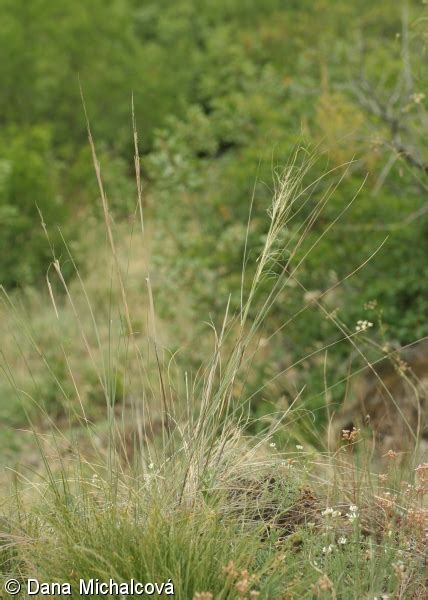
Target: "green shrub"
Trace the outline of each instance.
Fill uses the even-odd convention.
[[[2,226],[2,234],[0,240],[0,250],[2,257],[0,268],[0,280],[3,285],[8,286],[24,285],[39,280],[46,270],[52,253],[41,224],[42,219],[52,233],[51,243],[55,244],[59,238],[56,227],[66,223],[67,209],[58,193],[58,167],[53,157],[50,132],[47,127],[34,127],[26,129],[10,128],[0,146],[0,218]]]

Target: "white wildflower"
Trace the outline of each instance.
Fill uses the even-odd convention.
[[[420,104],[425,98],[425,94],[423,93],[415,93],[410,96],[410,100],[416,104]]]
[[[364,308],[367,310],[372,310],[376,308],[377,306],[377,301],[375,300],[370,300],[364,304]]]
[[[347,513],[347,517],[351,523],[355,521],[358,517],[358,507],[355,505],[350,505],[349,509],[349,513]]]
[[[333,508],[329,507],[325,509],[322,513],[323,516],[330,516],[333,512]]]
[[[373,323],[367,320],[358,320],[355,329],[357,332],[361,332],[366,330],[371,327],[373,327]]]
[[[334,508],[328,507],[322,512],[322,516],[327,517],[336,518],[341,516],[341,512],[333,509]]]

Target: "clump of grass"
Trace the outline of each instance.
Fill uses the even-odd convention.
[[[79,309],[56,257],[52,265],[66,296],[82,340],[82,348],[91,363],[105,401],[107,419],[105,433],[90,418],[81,397],[72,366],[65,360],[71,384],[70,391],[58,380],[66,405],[73,394],[79,402],[70,402],[71,430],[61,429],[53,421],[49,439],[35,433],[44,464],[44,474],[20,484],[14,503],[17,515],[4,522],[3,573],[74,584],[80,579],[155,582],[173,581],[177,598],[207,600],[214,598],[372,598],[377,597],[422,598],[425,582],[423,571],[425,513],[421,499],[426,492],[426,482],[402,491],[398,475],[394,480],[394,494],[374,485],[370,472],[339,454],[307,455],[302,447],[283,455],[272,440],[292,409],[260,426],[260,435],[248,437],[248,404],[240,387],[254,357],[255,340],[263,321],[286,282],[297,275],[293,250],[278,254],[277,240],[293,214],[293,206],[306,190],[303,184],[305,172],[293,161],[283,173],[269,211],[270,227],[250,284],[244,287],[244,270],[239,314],[230,315],[228,303],[222,325],[213,328],[214,350],[196,375],[177,372],[173,358],[168,356],[160,341],[150,270],[146,274],[147,329],[144,336],[135,326],[145,320],[134,316],[127,293],[127,278],[118,252],[107,197],[94,144],[88,128],[112,262],[112,314],[116,317],[117,331],[110,326],[107,348],[100,337],[98,321],[83,280],[77,275],[83,304],[90,315],[91,331],[85,330]],[[136,213],[140,215],[141,235],[145,235],[137,142],[135,133],[137,188]],[[266,296],[260,300],[258,289],[272,276],[272,264],[281,265]],[[328,198],[324,198],[302,226],[302,237],[314,221]],[[55,314],[61,322],[61,306],[50,287]],[[116,394],[120,374],[124,403],[118,407]],[[131,441],[126,437],[128,422],[133,422]],[[255,319],[249,319],[255,302],[259,308]]]
[[[199,489],[191,504],[177,502],[176,484],[167,469],[152,468],[152,475],[139,482],[122,478],[113,487],[110,475],[88,477],[50,485],[43,492],[43,500],[31,511],[26,510],[19,525],[22,530],[9,533],[15,555],[9,558],[8,569],[16,574],[36,576],[43,581],[68,581],[77,587],[79,578],[122,581],[163,582],[171,578],[177,598],[303,598],[324,597],[349,598],[380,597],[423,598],[426,584],[423,509],[417,514],[408,508],[413,503],[401,493],[379,496],[360,489],[361,506],[350,504],[345,499],[349,492],[335,488],[336,498],[328,499],[329,486],[325,484],[315,493],[314,483],[297,465],[271,465],[265,461],[264,470],[231,479],[221,487],[217,481]]]

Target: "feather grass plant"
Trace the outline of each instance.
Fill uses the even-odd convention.
[[[299,246],[335,189],[330,187],[300,227],[291,247],[278,248],[278,240],[316,183],[304,184],[313,159],[299,166],[300,149],[280,176],[268,215],[269,229],[250,284],[244,286],[249,255],[246,242],[243,263],[240,311],[231,315],[228,301],[220,328],[212,327],[215,348],[196,374],[178,372],[174,360],[160,343],[150,268],[146,272],[145,318],[135,314],[127,294],[127,261],[121,258],[98,157],[88,122],[89,141],[99,188],[111,263],[108,336],[101,334],[99,318],[77,267],[75,266],[80,298],[77,302],[54,253],[52,268],[63,288],[85,354],[105,399],[106,429],[101,431],[81,400],[78,379],[63,347],[68,385],[50,370],[62,395],[69,427],[60,427],[41,406],[44,417],[50,424],[50,433],[34,433],[44,465],[43,473],[17,477],[15,495],[8,503],[14,508],[2,527],[2,573],[24,580],[35,576],[41,581],[69,582],[77,591],[80,579],[121,582],[173,582],[175,596],[183,600],[250,598],[423,598],[426,577],[423,571],[425,513],[421,498],[426,491],[426,480],[416,482],[414,473],[402,491],[403,474],[389,472],[384,483],[375,482],[367,463],[356,464],[352,451],[361,441],[354,439],[338,452],[277,451],[273,438],[293,412],[293,406],[261,427],[258,435],[249,435],[250,400],[241,388],[258,350],[257,334],[286,281],[295,280],[303,257],[295,261]],[[137,134],[134,120],[135,164],[137,187],[136,213],[144,242],[147,231],[144,221]],[[63,301],[56,300],[53,286],[47,278],[55,317],[61,327]],[[123,374],[122,407],[117,405],[119,374]],[[336,322],[344,337],[355,345],[354,335]],[[264,298],[258,291],[267,280],[272,282]],[[147,323],[145,335],[137,328],[136,323]],[[30,343],[44,356],[31,334]],[[131,443],[126,437],[131,422]],[[257,306],[256,318],[249,317]]]

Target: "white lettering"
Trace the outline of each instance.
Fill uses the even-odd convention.
[[[94,593],[94,581],[95,580],[91,579],[88,581],[86,581],[82,579],[80,579],[79,584],[79,591],[80,595],[93,595]]]
[[[109,591],[109,587],[107,583],[103,582],[98,582],[97,580],[97,586],[98,594],[107,595]]]
[[[32,578],[28,579],[27,580],[27,591],[28,595],[34,595],[38,593],[40,588],[40,584],[39,583],[36,579],[30,579]]]
[[[50,582],[40,582],[32,577],[27,580],[27,592],[29,596],[34,595],[58,596],[67,595],[72,595],[71,585],[70,583]]]
[[[135,594],[142,595],[144,594],[144,585],[140,582],[135,582],[134,586]]]

